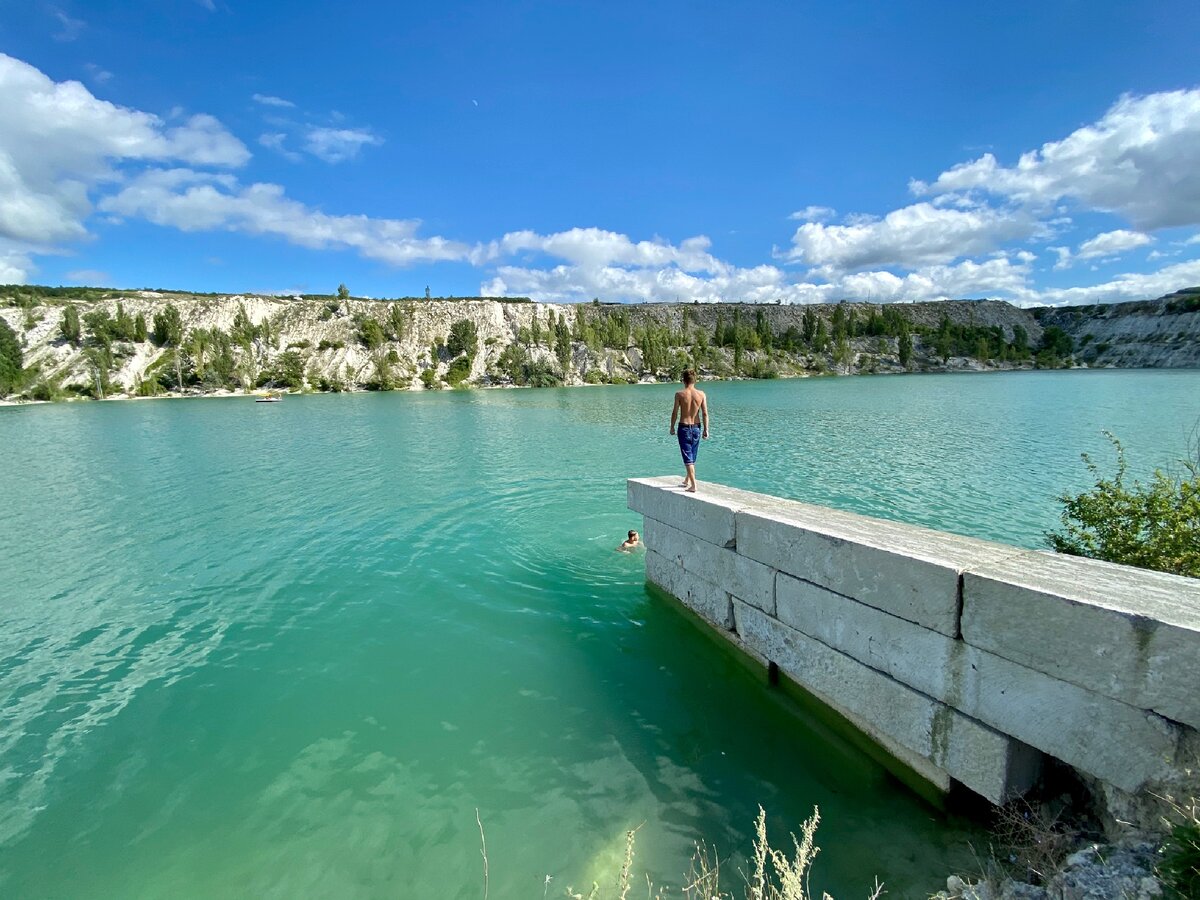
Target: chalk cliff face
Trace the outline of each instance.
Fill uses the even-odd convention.
[[[1091,366],[1200,368],[1200,289],[1186,289],[1156,300],[1117,304],[1039,309],[1034,312],[1043,327],[1057,325],[1074,339],[1076,358]]]
[[[1076,362],[1124,366],[1200,366],[1200,309],[1187,297],[1116,306],[1063,310],[1022,310],[1000,301],[961,301],[888,306],[854,303],[808,307],[740,304],[562,305],[492,299],[382,301],[333,297],[203,296],[145,291],[81,291],[77,297],[46,296],[33,289],[9,288],[0,293],[0,315],[18,335],[27,372],[25,397],[153,395],[280,387],[292,389],[418,389],[458,384],[475,385],[615,383],[674,378],[688,364],[710,377],[755,377],[1032,367],[1030,357],[939,346],[934,333],[945,320],[1000,343],[1025,341],[1036,353],[1045,326],[1056,325],[1075,338]],[[912,351],[903,365],[897,333],[862,334],[837,342],[837,321],[880,322],[885,313],[902,315],[912,335]],[[150,334],[142,341],[127,334],[98,341],[86,320],[99,311],[130,321],[141,315]],[[154,319],[170,306],[179,311],[182,339],[178,349],[154,342]],[[462,353],[449,338],[453,325],[469,321],[476,335],[473,351]],[[68,343],[60,327],[70,304],[84,322],[80,340]],[[806,314],[828,336],[824,343],[794,339],[806,326]],[[715,335],[722,329],[739,328],[748,341],[722,344]],[[768,335],[764,347],[751,332]]]

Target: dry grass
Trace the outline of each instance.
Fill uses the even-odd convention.
[[[768,840],[765,811],[760,807],[756,821],[750,874],[741,873],[744,884],[741,896],[748,900],[812,900],[809,881],[813,862],[820,851],[814,838],[820,819],[818,808],[801,826],[800,837],[791,834],[792,854],[771,847]],[[736,900],[737,894],[721,888],[721,862],[717,854],[704,843],[698,843],[690,865],[688,876],[681,891],[686,900]],[[623,863],[615,881],[615,896],[620,900],[626,900],[630,889],[636,830],[626,832],[626,849]],[[600,900],[604,897],[598,884],[594,883],[586,895],[568,887],[567,896],[572,900]],[[669,888],[656,887],[647,879],[647,900],[660,900],[669,893]],[[869,900],[877,900],[885,892],[877,881]],[[827,893],[820,900],[832,900]]]

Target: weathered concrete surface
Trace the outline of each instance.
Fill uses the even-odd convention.
[[[1017,553],[1008,546],[958,537],[920,528],[797,504],[775,502],[765,507],[737,510],[737,552],[779,570],[952,637],[958,636],[959,574],[964,569]]]
[[[1032,552],[968,569],[964,576],[963,639],[968,643],[1066,681],[1194,727],[1200,727],[1200,580],[1141,570],[1097,561]]]
[[[771,614],[775,614],[775,572],[770,568],[724,547],[697,541],[686,533],[647,516],[644,520],[644,538],[647,548],[673,561],[684,569],[746,602]]]
[[[1156,715],[1084,689],[828,591],[780,573],[777,591],[779,621],[991,726],[1130,792],[1167,774],[1177,751],[1178,731]]]
[[[661,477],[650,479],[632,479],[628,481],[628,506],[649,519],[669,523],[674,527],[717,547],[731,547],[735,539],[734,511],[738,506],[726,497],[714,496],[708,489],[702,494],[687,494],[677,488],[680,479],[676,477]]]
[[[689,607],[713,624],[725,630],[732,630],[734,626],[731,596],[717,586],[691,574],[677,563],[647,548],[646,555],[646,573],[647,579],[681,600]]]
[[[1028,747],[887,676],[787,626],[755,608],[735,600],[734,611],[737,633],[748,643],[755,645],[794,679],[822,695],[834,697],[839,706],[872,723],[886,735],[934,763],[962,783],[997,804],[1028,789],[1036,778],[1040,755]]]
[[[798,685],[832,707],[891,752],[938,785],[954,779],[992,799],[1023,790],[1041,752],[1063,761],[1099,785],[1098,794],[1126,797],[1126,805],[1176,784],[1200,763],[1200,734],[1194,726],[1200,711],[1200,582],[978,541],[705,483],[699,496],[682,493],[670,477],[630,482],[630,504],[646,515],[647,577],[692,608],[753,657],[778,664]]]

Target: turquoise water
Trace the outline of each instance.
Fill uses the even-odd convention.
[[[487,837],[491,898],[554,896],[617,868],[625,829],[640,826],[635,871],[678,885],[695,838],[712,840],[722,855],[745,849],[759,802],[781,837],[819,803],[824,818],[815,884],[843,898],[862,897],[877,874],[897,897],[925,896],[955,867],[972,866],[966,825],[927,808],[859,754],[813,726],[784,715],[772,694],[676,611],[644,594],[641,558],[611,552],[636,519],[625,508],[625,477],[676,471],[678,455],[667,432],[671,386],[297,397],[262,406],[245,398],[60,405],[0,410],[0,897],[482,897],[478,809]],[[1104,372],[832,379],[708,385],[715,437],[702,447],[698,477],[1033,547],[1056,520],[1055,493],[1087,486],[1080,450],[1104,451],[1103,427],[1119,433],[1139,474],[1180,457],[1200,412],[1200,372]]]

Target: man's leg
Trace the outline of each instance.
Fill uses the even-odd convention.
[[[687,475],[684,484],[688,492],[696,492],[695,468],[694,464],[687,464],[686,469]]]

